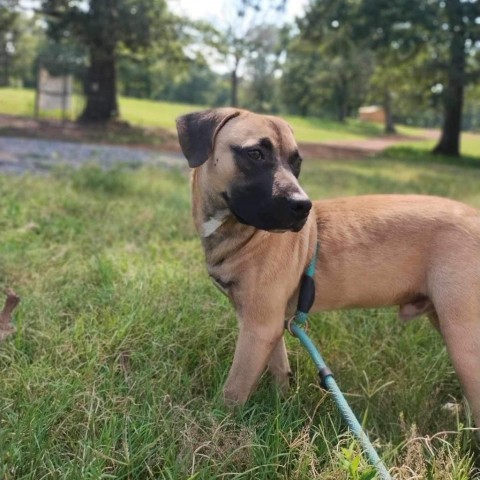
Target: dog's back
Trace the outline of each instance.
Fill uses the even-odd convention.
[[[480,275],[480,212],[462,203],[439,197],[415,195],[369,195],[325,200],[314,202],[314,208],[317,219],[319,241],[321,246],[317,277],[319,286],[315,308],[321,310],[328,310],[342,308],[400,305],[416,297],[429,295],[428,278],[437,271],[439,263],[457,268],[460,261],[464,263],[467,249],[470,256],[469,265],[478,262]]]

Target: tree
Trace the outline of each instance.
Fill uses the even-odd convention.
[[[225,11],[219,28],[211,28],[208,35],[205,35],[205,43],[216,50],[229,69],[231,89],[230,106],[238,106],[239,74],[245,61],[255,51],[256,30],[267,24],[271,24],[284,10],[286,0],[234,0],[225,2]]]
[[[176,34],[174,18],[168,13],[165,0],[42,0],[41,12],[48,18],[48,33],[51,38],[57,41],[67,38],[74,38],[87,47],[89,61],[85,84],[86,104],[80,120],[87,122],[100,122],[107,121],[119,115],[116,85],[116,63],[119,50],[126,49],[136,52],[145,52],[154,44],[162,44],[166,49],[169,42],[175,40]]]
[[[281,29],[277,26],[269,24],[265,24],[257,28],[251,35],[250,42],[252,46],[252,52],[247,58],[245,64],[245,87],[243,92],[243,102],[249,108],[258,112],[270,112],[278,110],[280,103],[280,99],[275,94],[277,89],[280,70],[279,58],[283,51],[283,47],[281,39],[282,35]]]
[[[10,72],[13,54],[14,54],[14,38],[18,35],[17,22],[19,14],[15,7],[17,6],[18,2],[14,0],[0,0],[0,86],[7,86],[9,83]]]
[[[366,94],[366,87],[373,68],[371,52],[356,41],[349,23],[342,24],[337,20],[344,15],[343,10],[346,2],[342,0],[334,0],[329,2],[317,2],[311,4],[304,17],[297,21],[298,33],[293,37],[287,50],[287,56],[285,64],[285,73],[282,80],[284,94],[295,102],[291,94],[298,94],[300,105],[304,105],[303,114],[307,110],[330,110],[339,121],[344,121],[349,114],[360,105]]]
[[[462,116],[465,87],[468,82],[467,72],[468,52],[468,41],[476,45],[480,39],[480,2],[476,1],[470,2],[463,2],[459,0],[446,0],[444,9],[447,22],[449,50],[447,65],[447,79],[444,98],[445,106],[445,113],[441,139],[434,149],[433,153],[458,156],[460,152],[460,135],[462,124]]]
[[[480,0],[316,0],[310,6],[306,14],[305,35],[312,39],[319,39],[329,25],[336,25],[352,38],[356,43],[375,52],[377,66],[383,69],[383,75],[377,75],[377,80],[383,80],[387,110],[391,100],[391,88],[392,82],[390,68],[383,66],[385,58],[396,71],[400,65],[416,61],[421,57],[428,66],[428,73],[423,65],[420,69],[441,86],[444,100],[444,117],[441,138],[433,153],[459,155],[460,135],[464,92],[465,88],[476,76],[473,59],[476,53],[480,39]],[[393,88],[398,87],[393,79]]]
[[[312,115],[321,103],[321,99],[314,78],[314,72],[321,71],[322,60],[319,50],[309,42],[303,41],[299,35],[295,35],[289,41],[286,52],[286,59],[283,66],[281,85],[282,99],[288,111],[294,114],[304,116]]]
[[[460,152],[460,138],[465,87],[477,76],[472,63],[480,37],[480,0],[394,0],[362,0],[354,11],[359,33],[365,38],[371,38],[371,47],[383,52],[386,47],[407,58],[412,58],[428,51],[433,53],[433,57],[428,61],[431,67],[430,74],[434,76],[440,74],[444,103],[444,115],[441,138],[433,153],[458,156]]]

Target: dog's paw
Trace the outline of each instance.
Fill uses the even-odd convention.
[[[279,392],[283,397],[287,396],[289,392],[294,381],[294,375],[290,370],[285,372],[278,372],[272,373],[275,385]]]
[[[236,390],[229,388],[225,388],[223,391],[223,402],[227,408],[232,409],[243,406],[246,402],[248,397],[246,397],[240,393]]]

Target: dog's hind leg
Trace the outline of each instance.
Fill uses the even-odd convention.
[[[260,302],[253,306],[242,308],[242,317],[240,321],[240,328],[233,361],[224,389],[224,399],[227,404],[241,405],[245,403],[267,365],[283,334],[283,319],[285,311],[285,305],[281,308],[272,305],[267,302]]]
[[[282,393],[286,393],[290,385],[291,372],[285,342],[283,334],[273,351],[268,364],[268,369],[274,378],[277,385]]]
[[[457,264],[456,272],[449,272],[450,274],[435,282],[433,295],[433,299],[438,317],[438,325],[452,362],[472,411],[476,426],[480,428],[480,265],[477,273],[469,268],[459,269]]]
[[[476,426],[480,426],[480,311],[476,311],[477,318],[467,317],[467,312],[464,316],[460,314],[454,315],[450,315],[440,314],[440,329],[453,365],[462,385],[466,397],[471,407]]]

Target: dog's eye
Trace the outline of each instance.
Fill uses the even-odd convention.
[[[293,174],[297,177],[299,176],[300,171],[302,162],[302,158],[298,156],[289,161]]]
[[[251,149],[253,150],[248,150],[247,153],[250,159],[257,161],[263,159],[263,155],[261,151],[258,149]]]

